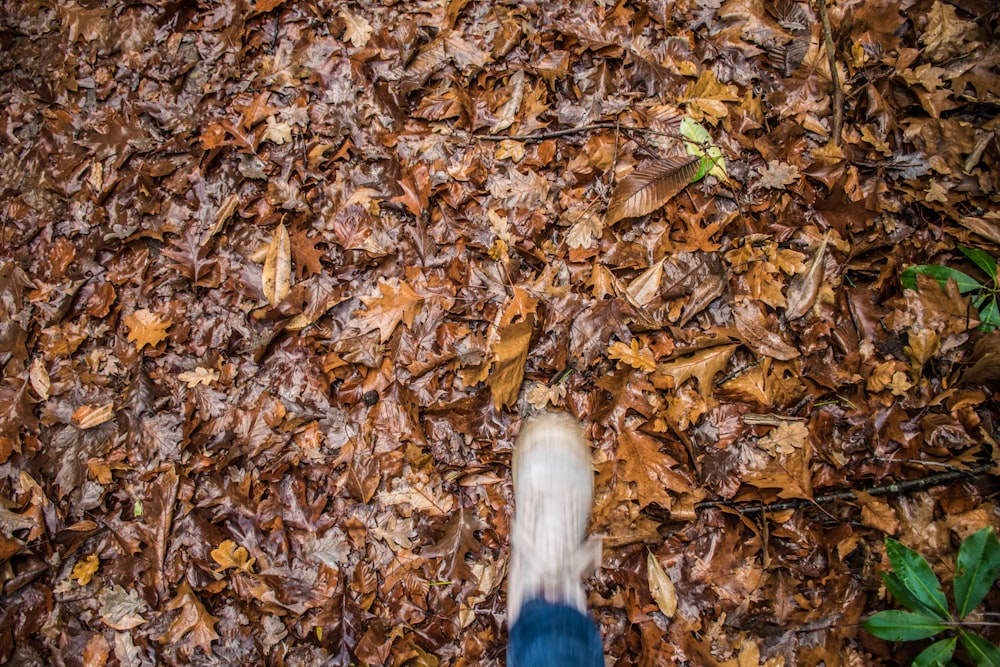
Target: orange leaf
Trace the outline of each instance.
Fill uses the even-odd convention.
[[[92,580],[93,576],[97,571],[99,567],[99,560],[97,554],[91,554],[84,559],[78,562],[74,567],[69,577],[77,582],[81,586],[85,586]]]
[[[380,297],[360,297],[367,308],[367,312],[363,312],[362,327],[366,332],[378,328],[380,332],[380,341],[384,342],[389,339],[397,325],[402,322],[408,326],[412,325],[413,320],[425,299],[404,282],[393,279],[392,281],[383,281],[379,283]]]
[[[135,343],[138,350],[142,350],[147,345],[155,348],[166,336],[166,332],[172,324],[171,320],[162,319],[154,313],[146,309],[139,309],[124,317],[124,323],[129,328],[128,341]]]
[[[239,546],[233,540],[225,540],[215,549],[210,552],[211,557],[222,567],[216,572],[221,572],[230,568],[235,568],[249,573],[253,573],[253,565],[256,559],[254,558],[248,558],[249,554],[246,548]]]
[[[509,406],[516,401],[524,376],[524,368],[533,331],[533,324],[531,320],[521,321],[507,326],[501,333],[499,342],[494,346],[495,363],[486,383],[490,387],[494,404],[498,410],[502,406]]]

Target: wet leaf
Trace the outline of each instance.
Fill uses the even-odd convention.
[[[288,293],[291,287],[291,253],[290,242],[287,230],[283,224],[279,224],[272,235],[272,239],[268,247],[262,273],[262,291],[272,306],[276,306]]]
[[[654,162],[634,171],[616,185],[612,193],[605,218],[605,225],[611,225],[623,219],[643,216],[659,209],[689,184],[697,172],[700,158],[695,157],[669,158]]]
[[[173,325],[172,321],[161,317],[147,309],[139,309],[125,316],[124,323],[129,329],[128,340],[136,344],[136,349],[141,350],[146,346],[155,347],[166,338],[168,329]]]
[[[673,583],[660,564],[658,559],[651,552],[647,552],[647,576],[649,583],[650,592],[660,611],[669,618],[673,617],[677,609],[677,595]]]
[[[188,583],[184,580],[177,589],[177,593],[166,606],[166,610],[180,610],[180,614],[175,617],[161,639],[160,643],[180,644],[182,639],[187,635],[187,642],[196,645],[208,654],[212,654],[211,643],[220,638],[215,629],[218,619],[209,614]]]

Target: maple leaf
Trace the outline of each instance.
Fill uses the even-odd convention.
[[[360,311],[359,326],[366,332],[377,328],[380,333],[380,342],[387,341],[399,323],[403,323],[407,326],[412,326],[413,320],[424,302],[424,298],[403,281],[394,278],[387,281],[379,281],[379,296],[362,296],[361,301],[367,306],[367,311]]]
[[[169,611],[181,609],[181,613],[172,622],[163,637],[159,640],[161,644],[178,644],[183,637],[190,633],[189,642],[197,645],[208,654],[212,654],[211,643],[219,637],[214,627],[218,619],[208,613],[185,579],[177,589],[177,595],[164,607]]]
[[[139,309],[125,316],[124,321],[125,325],[129,327],[128,341],[135,343],[138,350],[142,350],[147,345],[155,348],[167,335],[167,330],[173,325],[171,320],[162,318],[148,309]]]
[[[740,101],[736,87],[720,83],[711,69],[705,68],[696,82],[689,85],[682,99],[694,120],[705,120],[714,125],[718,120],[727,116],[729,112],[724,102],[736,102]]]

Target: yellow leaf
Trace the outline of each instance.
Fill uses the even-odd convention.
[[[188,388],[192,388],[200,384],[208,386],[219,379],[219,371],[208,369],[201,367],[197,367],[192,371],[187,371],[179,374],[177,378],[186,383]]]
[[[85,586],[92,580],[93,576],[97,571],[99,567],[99,560],[97,554],[91,554],[83,560],[78,562],[74,567],[69,577],[77,582],[81,586]]]
[[[262,289],[271,306],[276,306],[288,293],[291,287],[291,261],[289,236],[284,224],[279,224],[273,235],[265,258],[262,276]]]
[[[674,585],[654,555],[647,551],[647,575],[650,592],[660,611],[669,618],[675,614],[678,602]]]
[[[247,549],[237,545],[233,540],[225,540],[215,549],[210,554],[214,561],[221,566],[216,572],[221,572],[228,569],[233,568],[249,573],[253,573],[253,565],[256,559],[250,558]]]
[[[616,341],[609,346],[608,351],[608,357],[613,360],[621,361],[636,369],[648,372],[656,370],[655,360],[651,351],[647,348],[640,349],[638,338],[633,338],[629,346],[620,341]]]
[[[138,350],[142,350],[147,345],[155,348],[166,336],[167,329],[172,325],[172,321],[164,319],[147,309],[139,309],[124,317],[124,323],[129,328],[128,341],[135,343]]]
[[[533,321],[520,321],[506,327],[501,333],[499,342],[494,346],[494,366],[487,380],[487,384],[490,388],[495,407],[509,406],[516,401],[523,380],[525,363],[527,359],[529,343],[533,332]]]

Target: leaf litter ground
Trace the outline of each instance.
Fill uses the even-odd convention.
[[[598,472],[593,531],[604,536],[604,560],[588,591],[611,665],[903,665],[911,655],[860,631],[859,620],[892,604],[876,575],[887,568],[882,537],[892,535],[947,573],[962,538],[997,521],[995,463],[999,334],[982,331],[969,297],[924,275],[905,292],[898,278],[908,265],[944,264],[989,282],[957,246],[998,254],[998,13],[986,0],[832,3],[833,77],[816,8],[788,1],[335,3],[286,0],[148,4],[7,2],[1,11],[0,257],[0,661],[15,665],[274,664],[500,664],[506,640],[504,581],[511,507],[509,454],[524,413],[550,405],[574,413],[589,430]]]

